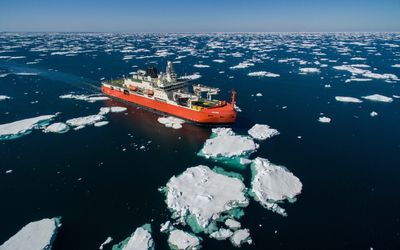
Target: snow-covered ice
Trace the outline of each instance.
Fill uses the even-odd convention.
[[[277,203],[287,199],[290,201],[295,199],[296,195],[300,194],[302,189],[302,185],[301,181],[284,167],[273,164],[266,159],[258,157],[253,160],[251,167],[252,173],[251,189],[250,193],[260,204],[269,209],[277,212],[283,215],[286,215],[284,209],[280,208]]]
[[[378,113],[374,111],[373,110],[370,114],[371,117],[374,117],[378,115]]]
[[[270,138],[274,136],[279,135],[279,132],[275,129],[274,129],[269,126],[265,124],[255,124],[249,131],[248,129],[248,134],[254,138],[255,139],[260,140],[264,140]]]
[[[65,94],[67,95],[62,95],[58,97],[61,99],[70,99],[86,101],[86,102],[93,103],[97,101],[109,100],[109,97],[104,96],[96,94],[97,95],[86,95],[80,94],[82,95],[69,94]]]
[[[225,225],[231,229],[235,230],[241,228],[241,223],[233,219],[228,219],[225,221]]]
[[[90,125],[94,125],[96,123],[105,119],[106,118],[102,115],[97,114],[95,115],[90,115],[88,116],[75,118],[67,120],[66,123],[67,124],[72,127],[74,127],[74,130],[78,130]]]
[[[182,124],[184,123],[184,120],[171,116],[167,116],[169,117],[161,117],[157,119],[158,122],[165,125],[165,127],[176,129],[178,129],[182,128]]]
[[[248,73],[248,76],[255,77],[280,77],[280,75],[278,74],[273,73],[265,71],[255,71],[257,72],[252,72]]]
[[[338,96],[335,97],[336,101],[342,102],[357,103],[362,103],[362,100],[359,99],[354,97]]]
[[[99,248],[101,250],[105,247],[104,246],[112,242],[113,238],[109,236],[110,237],[106,237],[108,238],[99,246]]]
[[[33,129],[37,129],[47,125],[57,116],[55,115],[42,115],[44,116],[40,116],[21,120],[5,124],[0,125],[0,140],[16,139],[22,136],[30,133]]]
[[[231,237],[230,238],[231,241],[234,246],[239,247],[244,243],[252,244],[252,238],[251,240],[249,229],[242,229],[235,231]]]
[[[48,133],[64,133],[68,131],[69,130],[69,126],[66,124],[62,122],[56,122],[58,123],[54,123],[46,127],[43,131],[43,132]]]
[[[186,75],[179,77],[179,79],[184,80],[194,80],[198,79],[202,77],[201,74],[197,73],[195,73],[191,75]]]
[[[320,73],[320,69],[316,68],[301,68],[299,69],[302,74],[315,73]]]
[[[393,102],[393,98],[378,94],[372,94],[374,95],[363,96],[362,98],[366,99],[367,100],[380,102],[384,102],[388,103]]]
[[[232,209],[237,208],[246,207],[249,202],[245,194],[246,188],[242,181],[236,178],[215,172],[206,166],[200,165],[199,166],[188,168],[181,175],[172,177],[168,182],[165,189],[167,198],[166,201],[168,207],[173,213],[173,218],[178,218],[182,221],[186,221],[192,228],[198,231],[205,231],[209,225],[220,217],[222,213],[225,213]],[[192,221],[189,221],[190,217]]]
[[[199,68],[207,68],[211,67],[208,65],[200,64],[197,64],[193,65],[194,67]]]
[[[13,236],[1,245],[0,246],[0,250],[23,250],[27,249],[32,250],[42,250],[51,249],[53,243],[55,239],[58,229],[60,226],[60,217],[50,219],[48,218],[33,222],[30,223],[25,226]]]
[[[100,121],[93,124],[95,125],[93,126],[97,127],[101,127],[109,124],[109,121]]]
[[[175,230],[171,231],[169,236],[168,238],[168,242],[171,248],[171,249],[186,250],[196,250],[201,248],[201,238],[195,236],[186,232],[179,230]]]
[[[5,95],[0,95],[0,101],[6,100],[11,98],[10,97]]]
[[[214,232],[210,234],[210,238],[213,238],[219,240],[224,240],[232,236],[233,234],[233,232],[231,230],[223,228],[218,229],[220,230]]]
[[[213,128],[211,138],[207,139],[204,145],[199,154],[207,158],[213,158],[215,159],[221,157],[231,158],[234,157],[246,156],[254,152],[258,149],[259,145],[253,141],[253,139],[247,136],[237,135],[233,132],[231,128],[224,128]]]
[[[255,65],[253,64],[255,63],[251,63],[246,61],[244,62],[242,62],[237,65],[229,67],[231,68],[229,69],[242,69],[247,68]]]
[[[318,121],[322,123],[330,123],[331,122],[331,118],[323,116],[324,117],[319,117]]]
[[[133,234],[123,241],[113,246],[112,250],[149,250],[153,250],[154,248],[154,241],[151,234],[151,228],[150,224],[146,224],[140,227],[139,227],[135,230]]]

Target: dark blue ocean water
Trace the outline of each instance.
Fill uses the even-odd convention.
[[[210,166],[219,165],[196,156],[212,129],[185,123],[180,130],[169,129],[156,121],[159,115],[131,106],[110,100],[93,103],[75,100],[59,99],[60,95],[71,93],[84,94],[97,94],[101,79],[115,79],[152,64],[164,70],[167,60],[173,61],[178,74],[199,72],[202,76],[197,82],[219,87],[221,91],[220,99],[229,99],[232,87],[238,91],[237,104],[242,110],[232,128],[237,133],[244,134],[256,123],[268,124],[279,131],[280,135],[260,143],[260,149],[253,155],[267,158],[275,164],[284,165],[303,181],[303,191],[294,204],[283,204],[289,216],[283,217],[265,209],[252,199],[241,220],[243,227],[249,228],[254,244],[243,249],[400,249],[400,98],[400,80],[373,79],[365,82],[345,82],[352,77],[351,72],[338,70],[334,66],[358,64],[358,68],[381,74],[393,74],[400,78],[400,68],[392,66],[400,63],[400,33],[297,34],[138,34],[54,33],[46,34],[26,33],[14,34],[0,33],[0,94],[12,98],[0,102],[0,124],[37,116],[62,112],[55,120],[60,121],[98,113],[100,106],[127,106],[128,112],[111,114],[106,117],[110,124],[99,128],[91,126],[77,131],[72,130],[64,134],[44,133],[38,130],[15,140],[0,140],[0,243],[4,242],[27,223],[44,218],[62,216],[62,224],[53,249],[96,249],[110,235],[116,244],[132,233],[136,227],[148,222],[152,224],[157,249],[167,249],[167,235],[159,233],[159,224],[169,219],[171,215],[158,188],[166,184],[170,177],[179,174],[189,167],[204,164]],[[212,240],[203,235],[203,249],[233,249],[231,242]],[[373,94],[379,94],[394,98],[391,103],[373,102],[361,98]],[[348,96],[360,98],[363,103],[343,103],[335,100],[335,96]],[[249,72],[266,71],[279,74],[279,77],[249,77]],[[250,170],[238,170],[245,178],[246,186],[250,184]],[[301,74],[301,68],[318,68],[320,73]],[[247,61],[254,65],[241,69],[229,68]],[[333,120],[328,124],[317,122],[322,115]],[[195,64],[209,65],[209,68],[195,68]],[[372,111],[378,112],[378,117],[369,116]],[[223,63],[213,62],[223,58]],[[360,75],[353,75],[357,78],[366,78]],[[9,174],[4,173],[10,169],[14,171]]]

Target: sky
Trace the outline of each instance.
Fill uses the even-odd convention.
[[[67,0],[0,0],[0,31],[35,31],[58,32],[330,32],[353,31],[400,31],[400,0],[184,0]]]

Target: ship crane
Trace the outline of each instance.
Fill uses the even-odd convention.
[[[205,92],[207,93],[207,98],[208,100],[212,100],[212,96],[218,94],[220,90],[219,88],[214,88],[206,86],[199,84],[195,85],[193,85],[193,91],[197,97],[198,96],[200,98],[202,93]]]

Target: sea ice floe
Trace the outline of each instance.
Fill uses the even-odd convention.
[[[316,68],[301,68],[299,69],[302,74],[315,73],[320,73],[320,69]]]
[[[319,117],[318,121],[322,123],[330,123],[331,122],[331,118],[323,116],[324,117]]]
[[[127,238],[123,241],[117,244],[112,247],[113,250],[153,250],[154,248],[154,241],[151,234],[151,228],[150,224],[146,224],[142,226],[137,228],[132,235]]]
[[[258,97],[262,97],[263,96],[262,93],[257,93],[256,96]]]
[[[361,75],[366,78],[381,79],[387,80],[398,81],[399,80],[397,76],[393,74],[380,74],[371,72],[370,70],[362,69],[364,67],[360,67],[359,65],[344,65],[340,66],[334,66],[333,68],[337,70],[347,71],[351,73],[353,75]]]
[[[222,59],[216,59],[214,60],[213,61],[213,62],[222,63],[223,63],[226,61]]]
[[[255,71],[257,72],[252,72],[248,73],[248,76],[255,77],[280,77],[280,75],[278,74],[273,73],[265,71]]]
[[[374,111],[373,110],[370,114],[371,117],[374,117],[378,115],[378,113]]]
[[[342,102],[357,103],[362,103],[362,100],[358,99],[359,98],[349,97],[341,96],[337,96],[335,97],[336,101]]]
[[[95,125],[93,126],[97,127],[101,127],[109,124],[109,121],[100,121],[93,124]]]
[[[279,135],[279,132],[275,129],[271,128],[271,127],[265,124],[255,124],[249,131],[248,129],[248,134],[255,139],[260,140],[264,140],[270,138],[274,136]]]
[[[393,102],[393,98],[378,94],[372,94],[374,95],[365,96],[361,97],[367,100],[380,102],[384,102],[388,103]]]
[[[165,125],[165,127],[176,129],[178,129],[182,128],[182,124],[184,123],[184,120],[171,116],[167,116],[169,117],[161,117],[157,119],[158,122]]]
[[[66,124],[61,122],[57,122],[50,125],[43,129],[43,132],[48,133],[64,133],[68,131],[69,130],[69,126]]]
[[[220,230],[214,232],[210,234],[210,238],[213,238],[217,240],[224,240],[232,236],[233,234],[233,232],[231,230],[223,228],[218,229]]]
[[[112,242],[113,238],[109,236],[110,237],[106,237],[108,238],[99,246],[99,248],[101,250],[105,247],[104,246]]]
[[[236,231],[235,231],[231,237],[230,238],[231,241],[234,246],[239,247],[244,243],[246,242],[247,243],[250,245],[252,244],[252,238],[251,240],[249,229],[241,229]]]
[[[97,114],[95,115],[90,115],[88,116],[75,118],[67,120],[66,123],[67,124],[72,127],[74,127],[74,130],[78,130],[83,128],[89,125],[92,125],[96,123],[105,119],[106,118],[102,115]]]
[[[184,80],[194,80],[198,79],[202,77],[201,74],[197,73],[195,73],[191,75],[186,75],[179,77],[179,79]]]
[[[7,100],[8,99],[12,99],[8,96],[4,95],[0,95],[0,101]]]
[[[118,113],[126,111],[128,109],[125,107],[114,106],[112,107],[101,107],[99,113],[99,115],[105,115],[109,113]]]
[[[9,123],[0,125],[0,140],[4,140],[15,139],[27,134],[29,134],[33,129],[37,129],[42,128],[48,125],[56,116],[57,115],[42,115],[44,116],[40,116],[32,118],[25,119]]]
[[[61,218],[59,217],[50,219],[48,218],[33,222],[30,223],[25,226],[18,232],[0,246],[0,250],[20,250],[18,249],[42,250],[51,249],[57,233],[58,229],[61,225],[60,222]]]
[[[169,181],[164,189],[167,197],[166,202],[168,207],[173,213],[173,217],[184,224],[188,224],[195,233],[203,231],[209,233],[216,230],[215,221],[220,220],[227,219],[231,216],[235,216],[235,214],[231,215],[229,213],[234,211],[239,214],[242,207],[246,207],[249,203],[248,199],[245,195],[246,189],[244,183],[240,179],[215,172],[206,166],[201,165],[189,168],[177,177],[173,176]]]
[[[231,229],[235,230],[241,228],[241,223],[233,219],[228,219],[225,221],[225,225]]]
[[[193,65],[194,67],[199,68],[207,68],[211,67],[208,65],[200,64],[197,64]]]
[[[396,68],[400,68],[400,64],[396,64],[392,65],[392,67]]]
[[[163,233],[168,232],[174,229],[174,227],[171,222],[172,221],[167,220],[169,221],[165,221],[167,222],[161,224],[160,227],[160,233],[161,231]]]
[[[238,64],[239,65],[231,66],[230,69],[242,69],[247,68],[255,65],[254,64],[254,63],[249,62],[245,61]]]
[[[251,165],[252,176],[251,189],[249,193],[263,206],[282,215],[286,216],[286,213],[284,209],[279,207],[277,203],[281,202],[285,200],[294,201],[296,196],[301,193],[302,187],[301,181],[284,167],[273,164],[266,159],[257,157]]]
[[[195,236],[186,232],[179,230],[175,230],[171,231],[169,236],[168,239],[168,245],[169,243],[171,249],[184,250],[197,250],[201,248],[201,238]]]
[[[65,94],[67,95],[62,95],[58,97],[61,99],[72,99],[85,101],[91,103],[93,103],[97,101],[109,100],[109,97],[104,96],[96,94],[97,95],[81,95],[69,94]]]
[[[211,135],[209,139],[207,139],[203,147],[198,154],[198,155],[206,158],[210,158],[228,163],[232,163],[234,164],[240,160],[240,158],[247,158],[249,155],[257,150],[259,146],[251,137],[247,136],[237,135],[233,132],[231,128],[214,128]]]

